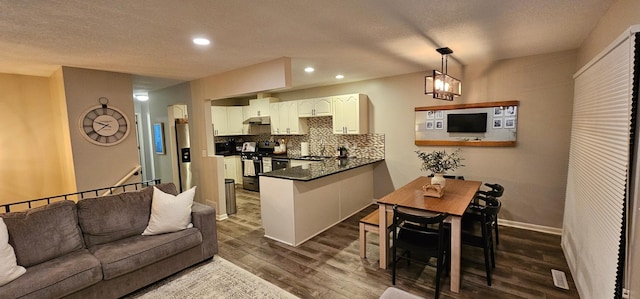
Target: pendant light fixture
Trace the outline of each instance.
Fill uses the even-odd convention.
[[[448,55],[454,53],[451,49],[447,47],[435,49],[437,52],[441,54],[441,71],[433,70],[432,76],[425,76],[425,94],[433,94],[433,98],[444,100],[453,101],[454,97],[461,95],[461,81],[448,75],[447,71]]]

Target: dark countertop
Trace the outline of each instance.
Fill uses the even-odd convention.
[[[340,159],[334,158],[328,158],[322,161],[313,161],[316,162],[308,165],[276,170],[266,173],[259,174],[262,176],[293,180],[304,181],[308,181],[320,178],[341,172],[367,165],[382,161],[385,159],[353,158]]]

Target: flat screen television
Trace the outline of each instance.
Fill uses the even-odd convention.
[[[481,133],[486,132],[487,124],[487,113],[471,113],[467,114],[447,114],[447,132],[475,133]]]

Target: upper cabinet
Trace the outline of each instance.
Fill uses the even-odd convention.
[[[212,106],[211,111],[214,134],[214,136],[219,136],[242,135],[243,131],[243,127],[242,123],[243,119],[243,108],[238,106],[231,107],[219,106]]]
[[[270,104],[280,100],[277,98],[269,97],[267,98],[254,99],[249,101],[249,117],[255,117],[270,116]]]
[[[285,101],[287,102],[270,103],[271,123],[271,133],[275,135],[287,135],[306,134],[307,130],[307,123],[305,119],[301,119],[298,115],[298,101]]]
[[[298,101],[298,117],[307,117],[328,116],[332,116],[332,97],[322,97],[324,98],[307,99]]]
[[[242,128],[242,135],[250,135],[252,134],[251,129],[251,125],[247,123],[248,124],[244,124],[243,121],[249,118],[250,116],[251,110],[249,106],[242,106],[242,121],[241,120]]]
[[[333,117],[333,134],[364,134],[368,133],[368,100],[366,95],[362,94],[349,94],[347,95],[336,96],[332,97]]]

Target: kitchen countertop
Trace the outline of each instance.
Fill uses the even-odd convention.
[[[326,158],[326,159],[307,165],[276,170],[265,173],[259,173],[262,176],[302,181],[308,181],[320,178],[341,172],[382,161],[385,159],[355,158],[338,159],[336,158]]]

